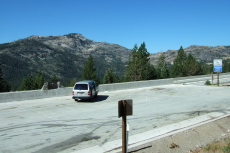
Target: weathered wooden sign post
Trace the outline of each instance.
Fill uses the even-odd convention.
[[[122,153],[126,153],[127,151],[127,133],[126,135],[127,129],[127,125],[126,116],[134,114],[133,113],[133,103],[132,99],[128,99],[126,100],[120,100],[118,103],[118,118],[122,117]]]

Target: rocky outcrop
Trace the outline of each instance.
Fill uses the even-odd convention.
[[[188,54],[192,54],[199,62],[212,63],[213,61],[213,59],[219,59],[217,58],[226,59],[230,58],[230,46],[219,46],[215,47],[205,46],[192,45],[184,49],[185,52],[188,56]],[[159,57],[161,54],[165,54],[165,60],[170,64],[173,62],[177,55],[177,50],[169,50],[165,52],[160,52],[155,54],[151,54],[150,59],[151,63],[155,65],[157,64],[157,61]]]

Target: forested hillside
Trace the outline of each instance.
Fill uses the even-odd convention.
[[[51,36],[47,37],[33,36],[10,43],[0,44],[0,60],[2,64],[2,70],[5,78],[13,87],[17,89],[20,85],[23,79],[28,75],[35,75],[41,70],[44,74],[45,80],[50,80],[52,75],[55,74],[57,78],[64,86],[68,85],[71,79],[75,78],[78,80],[80,80],[82,76],[82,70],[85,62],[90,54],[94,58],[96,67],[98,67],[97,72],[99,77],[103,78],[105,72],[108,68],[113,67],[114,71],[118,76],[124,74],[126,62],[128,61],[128,57],[131,51],[121,46],[115,44],[103,43],[95,42],[86,38],[79,34],[70,34],[63,36]]]
[[[142,43],[140,46],[134,45],[133,49],[128,49],[119,45],[102,42],[96,42],[86,38],[79,34],[73,33],[68,35],[58,36],[49,36],[45,37],[41,36],[33,36],[9,43],[0,44],[0,50],[1,80],[8,81],[2,84],[2,85],[6,86],[8,91],[10,85],[12,90],[39,89],[41,85],[37,86],[37,84],[42,84],[43,81],[47,82],[53,80],[60,81],[63,86],[70,86],[75,82],[84,79],[92,78],[85,74],[88,71],[95,73],[93,78],[101,83],[111,83],[125,81],[134,81],[175,77],[205,74],[210,74],[213,70],[212,65],[213,59],[219,58],[223,59],[223,72],[230,72],[230,63],[229,59],[230,55],[230,46],[219,46],[215,47],[203,46],[198,46],[194,45],[184,49],[181,45],[177,50],[169,50],[166,52],[152,54],[145,48],[149,44]],[[32,84],[32,87],[25,87],[26,82],[31,80],[36,82]],[[91,69],[88,63],[93,64],[95,68]]]

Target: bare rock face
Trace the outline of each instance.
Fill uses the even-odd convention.
[[[112,44],[104,42],[96,42],[90,39],[88,39],[84,37],[80,34],[75,33],[71,33],[71,34],[61,36],[55,35],[57,36],[50,36],[46,37],[38,36],[31,36],[27,39],[31,40],[35,40],[40,42],[56,50],[58,50],[64,52],[68,52],[73,54],[82,56],[86,57],[90,54],[92,54],[96,56],[100,56],[102,55],[109,60],[108,56],[114,55],[115,56],[119,56],[119,57],[123,62],[127,62],[129,55],[131,52],[131,50],[116,44]]]
[[[53,48],[58,49],[62,51],[79,52],[89,49],[92,45],[96,43],[96,42],[93,41],[84,37],[80,34],[77,34],[73,33],[71,34],[70,34],[62,36],[54,36],[46,37],[46,38],[42,40],[44,44],[51,46]]]

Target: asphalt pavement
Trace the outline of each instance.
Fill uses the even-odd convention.
[[[171,84],[173,85],[156,86],[152,87],[99,93],[98,98],[91,102],[85,101],[76,102],[69,96],[40,99],[22,101],[18,101],[6,103],[0,103],[0,153],[11,153],[15,152],[22,153],[32,152],[37,153],[49,152],[50,153],[59,152],[63,153],[72,152],[86,152],[90,149],[98,148],[93,152],[100,152],[111,151],[115,148],[121,146],[121,118],[118,118],[118,101],[125,99],[133,99],[133,115],[127,117],[130,129],[129,134],[130,138],[139,135],[136,139],[142,141],[144,138],[140,134],[156,129],[191,119],[205,114],[214,113],[219,113],[223,114],[227,113],[230,102],[229,97],[230,88],[227,86],[220,87],[212,86],[206,86]]]

